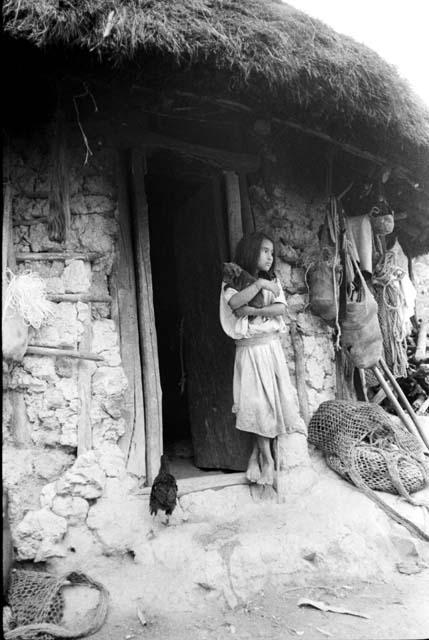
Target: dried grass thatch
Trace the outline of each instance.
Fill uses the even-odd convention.
[[[334,32],[331,28],[286,4],[272,0],[7,0],[3,4],[4,30],[12,37],[29,41],[38,47],[58,47],[85,51],[114,66],[131,61],[141,63],[147,57],[160,56],[188,68],[202,63],[233,76],[234,83],[229,82],[228,91],[233,86],[253,97],[258,96],[273,113],[293,115],[322,129],[336,123],[335,132],[344,131],[344,138],[358,140],[356,129],[363,125],[362,135],[373,139],[380,149],[406,153],[420,168],[429,157],[429,111],[412,92],[396,70],[368,48]]]

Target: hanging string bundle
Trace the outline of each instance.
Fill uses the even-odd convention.
[[[375,268],[373,280],[375,297],[378,304],[378,315],[383,338],[383,343],[385,354],[385,359],[390,369],[395,377],[405,377],[407,373],[406,331],[404,326],[402,310],[406,303],[401,284],[401,280],[406,273],[397,265],[394,252],[388,251],[381,258]]]
[[[26,352],[28,343],[28,329],[31,326],[37,330],[53,313],[53,304],[46,299],[46,284],[38,274],[28,271],[16,275],[8,268],[6,272],[8,283],[2,313],[2,347],[3,357],[9,360],[20,361]]]
[[[58,107],[55,117],[53,129],[53,137],[51,155],[51,180],[49,198],[49,211],[48,232],[49,240],[57,242],[64,242],[66,238],[67,232],[70,227],[71,214],[70,209],[70,196],[69,175],[67,159],[67,148],[65,130],[65,116],[62,109]]]

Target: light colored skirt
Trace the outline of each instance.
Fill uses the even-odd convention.
[[[254,433],[261,436],[272,438],[280,434],[296,432],[306,433],[305,425],[300,415],[297,394],[291,383],[288,368],[278,334],[267,334],[259,336],[235,341],[236,349],[233,384],[233,393],[234,403],[232,411],[236,414],[236,427],[240,430]]]

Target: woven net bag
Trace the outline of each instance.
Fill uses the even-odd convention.
[[[101,628],[107,616],[109,596],[105,587],[82,572],[74,571],[59,577],[44,572],[13,569],[11,573],[8,588],[7,599],[11,612],[8,628],[3,630],[5,640],[54,640],[54,638],[78,638],[90,636]],[[62,621],[65,605],[62,590],[64,586],[84,586],[96,589],[99,593],[99,598],[97,606],[89,621],[83,620],[79,627],[72,629],[63,626]]]
[[[397,493],[410,500],[409,494],[420,490],[426,485],[427,471],[422,448],[418,440],[402,425],[393,423],[389,415],[381,407],[368,403],[333,400],[322,403],[311,419],[308,431],[308,440],[325,453],[327,464],[340,475],[359,486],[363,485],[372,489]]]
[[[12,624],[14,628],[30,624],[46,622],[59,625],[62,619],[64,608],[64,599],[60,588],[64,581],[47,573],[24,570],[13,570],[11,574],[8,593],[8,600],[12,613]],[[35,632],[30,635],[26,635],[25,639],[50,640],[55,636],[42,632]]]

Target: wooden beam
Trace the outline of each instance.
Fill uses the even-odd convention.
[[[153,302],[153,296],[150,254],[150,241],[148,211],[145,189],[145,157],[139,149],[133,149],[131,153],[131,176],[136,268],[137,278],[137,297],[140,346],[143,369],[143,383],[145,412],[147,480],[151,484],[159,470],[160,458],[162,451],[162,395],[160,381],[157,340]]]
[[[68,293],[62,294],[47,294],[47,300],[54,302],[80,302],[91,303],[89,302],[98,303],[109,303],[113,300],[110,295],[99,295],[87,293],[78,293],[74,294]]]
[[[106,122],[93,119],[88,119],[88,125],[92,138],[100,135],[106,138],[106,142],[115,147],[125,150],[130,148],[165,149],[203,161],[219,169],[242,171],[250,173],[257,171],[261,162],[257,155],[239,153],[222,148],[211,147],[145,130],[143,125],[139,128],[123,126],[121,122],[117,120]],[[105,130],[110,131],[107,135]]]
[[[225,149],[208,147],[165,136],[156,133],[146,132],[142,134],[142,142],[146,148],[160,148],[172,150],[183,154],[204,160],[222,169],[240,170],[250,172],[254,172],[258,170],[260,162],[259,157],[253,155],[236,153]]]
[[[116,255],[110,279],[110,289],[112,296],[112,316],[118,332],[122,364],[128,383],[124,396],[123,413],[126,425],[124,434],[118,444],[125,455],[127,470],[141,478],[146,476],[146,450],[145,417],[143,392],[142,367],[140,356],[136,282],[134,262],[134,253],[130,214],[130,207],[127,180],[127,157],[123,152],[117,152],[116,161],[116,171],[118,194],[118,207],[117,222],[119,230]]]
[[[91,379],[94,365],[91,366],[85,358],[80,358],[78,365],[78,378],[77,382],[78,390],[78,395],[81,404],[78,418],[77,431],[77,455],[79,456],[92,448],[91,398]],[[83,331],[79,345],[79,353],[83,355],[91,350],[92,337],[91,314],[91,305],[88,303],[88,311],[83,324]]]
[[[45,346],[38,346],[32,345],[27,347],[26,354],[24,355],[52,356],[57,357],[68,357],[78,359],[83,359],[103,362],[104,358],[96,354],[82,351],[71,350],[51,347]]]
[[[11,220],[12,216],[12,189],[10,183],[7,182],[4,189],[3,208],[2,231],[2,306],[4,309],[4,299],[7,287],[7,277],[6,273],[7,267],[12,268],[11,262],[13,259],[13,244]]]
[[[292,121],[273,117],[272,122],[297,130],[307,135],[318,138],[327,142],[332,145],[341,149],[349,154],[369,161],[380,166],[392,166],[396,171],[398,176],[401,177],[411,185],[415,187],[416,181],[412,179],[412,173],[408,168],[404,167],[391,159],[382,157],[350,144],[342,142],[333,138],[327,134]],[[217,104],[235,111],[251,114],[257,115],[253,108],[239,102],[212,96],[203,96],[190,92],[176,91],[174,94],[196,99],[200,102],[204,101]]]
[[[247,234],[252,233],[255,229],[255,223],[251,207],[248,190],[247,178],[246,173],[240,172],[239,177],[240,194],[241,204],[241,209],[242,223],[243,233]]]
[[[62,252],[39,252],[35,253],[29,252],[18,252],[15,257],[17,262],[36,261],[70,260],[74,259],[88,261],[93,261],[103,256],[103,254],[96,252],[79,252],[66,251]]]
[[[227,207],[228,231],[230,254],[230,258],[233,259],[236,247],[243,234],[243,229],[241,213],[241,205],[239,181],[238,175],[232,171],[224,171]]]

